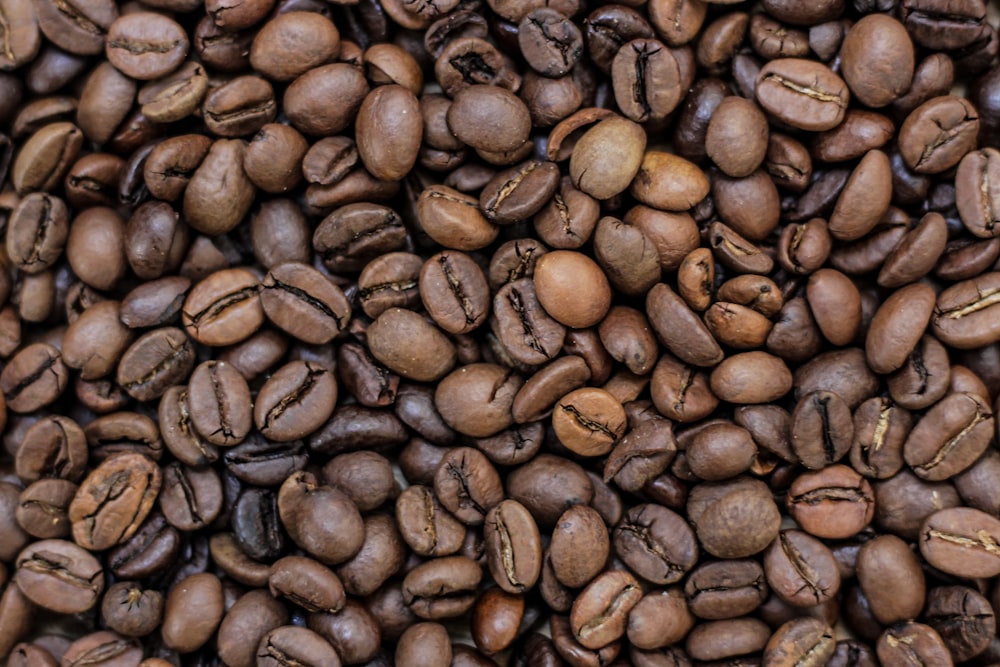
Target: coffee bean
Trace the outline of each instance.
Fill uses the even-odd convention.
[[[917,173],[928,174],[938,173],[958,164],[962,157],[974,147],[975,137],[979,130],[979,117],[973,106],[963,98],[945,95],[933,98],[916,108],[906,118],[899,130],[899,144],[900,152],[907,166]]]
[[[34,542],[18,555],[13,580],[24,595],[35,604],[58,613],[68,614],[86,612],[95,605],[104,588],[104,575],[100,563],[86,550],[71,542],[53,539]]]
[[[329,486],[320,485],[314,476],[309,473],[301,472],[289,476],[282,485],[278,495],[278,509],[282,523],[288,531],[290,537],[305,551],[327,564],[336,564],[346,561],[357,553],[364,541],[364,526],[358,509],[344,493]]]
[[[803,607],[815,606],[835,597],[840,587],[840,574],[832,552],[822,542],[801,531],[787,530],[781,532],[764,554],[764,569],[770,589],[782,599],[792,605]]]
[[[74,541],[91,549],[102,550],[123,543],[135,534],[150,511],[162,484],[161,470],[148,458],[140,454],[125,453],[109,458],[91,472],[82,482],[76,496],[69,507],[69,518],[72,523]]]
[[[189,40],[182,26],[166,16],[151,12],[136,12],[119,17],[109,26],[106,39],[105,52],[110,62],[126,75],[142,80],[156,79],[171,73],[184,61],[189,49]]]
[[[996,540],[993,536],[996,532],[995,519],[981,511],[970,508],[957,507],[941,510],[932,514],[925,520],[920,533],[920,551],[928,563],[947,573],[965,577],[977,576],[981,573],[990,577],[997,566]]]
[[[882,664],[899,664],[909,660],[932,661],[941,661],[946,663],[951,659],[946,646],[936,631],[927,625],[912,621],[908,621],[902,624],[889,628],[879,636],[876,648],[878,658]]]
[[[157,591],[143,588],[136,582],[117,582],[109,587],[102,600],[101,615],[108,627],[117,633],[130,637],[141,637],[152,633],[162,620],[164,597]]]
[[[946,479],[967,468],[985,451],[993,430],[993,414],[989,407],[976,394],[958,393],[950,395],[939,402],[916,424],[904,443],[903,452],[904,458],[915,474],[931,481]]]
[[[201,109],[208,129],[217,136],[226,137],[237,137],[254,134],[273,121],[277,113],[275,94],[271,84],[261,77],[253,76],[237,77],[213,90],[205,97]],[[246,166],[254,159],[249,147],[243,156],[244,169],[250,174]]]
[[[493,507],[486,515],[484,525],[484,536],[487,560],[492,574],[500,587],[510,593],[521,593],[532,588],[540,575],[542,562],[542,544],[536,523],[526,508],[516,501],[508,499]]]
[[[700,565],[693,570],[685,583],[684,590],[691,613],[700,618],[715,620],[737,617],[751,612],[763,602],[769,591],[763,570],[756,560],[726,560],[707,563]]]
[[[914,49],[904,25],[888,15],[872,15],[865,17],[854,25],[844,38],[842,61],[843,75],[854,96],[865,105],[874,108],[885,106],[904,94],[910,85],[914,69]],[[885,63],[881,67],[875,63]]]
[[[475,562],[465,556],[448,556],[430,560],[411,570],[403,580],[403,600],[418,617],[434,620],[456,616],[470,610],[475,601],[475,590],[481,579],[481,570]]]
[[[764,652],[765,660],[776,665],[827,665],[834,652],[836,644],[833,629],[818,619],[810,618],[799,618],[787,622],[778,628],[765,647]]]
[[[220,623],[224,613],[223,595],[221,583],[217,576],[208,572],[191,575],[179,582],[166,597],[163,622],[161,632],[165,645],[177,651],[187,653],[195,651],[208,641]],[[188,613],[194,608],[199,609],[199,614]]]
[[[606,200],[624,191],[632,181],[641,166],[646,145],[645,137],[636,123],[624,118],[612,117],[601,120],[578,140],[572,150],[569,169],[574,186],[596,199]]]
[[[622,571],[608,571],[591,582],[581,593],[574,603],[570,615],[570,623],[574,636],[584,647],[598,649],[623,636],[625,632],[628,614],[642,597],[642,590],[638,581],[629,573]]]

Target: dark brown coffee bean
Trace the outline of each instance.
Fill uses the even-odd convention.
[[[527,108],[521,100],[508,90],[499,86],[472,85],[458,92],[454,97],[453,102],[447,113],[448,124],[455,136],[468,145],[479,150],[493,152],[516,151],[527,141],[531,123]],[[483,132],[488,126],[493,132]]]
[[[62,254],[68,236],[69,226],[68,210],[62,199],[43,193],[32,193],[22,198],[10,215],[8,221],[6,239],[7,253],[13,263],[24,273],[38,273],[53,265]]]
[[[447,512],[429,487],[414,485],[404,490],[396,501],[395,515],[402,537],[418,555],[435,557],[456,554],[460,549],[466,533],[464,525]]]
[[[713,555],[722,558],[741,558],[763,551],[778,534],[780,515],[769,491],[759,481],[741,477],[726,482],[701,484],[693,488],[687,502],[687,514],[694,523],[699,542],[704,549]]]
[[[981,238],[990,238],[995,236],[996,221],[1000,212],[995,207],[992,175],[1000,164],[1000,156],[995,149],[987,147],[967,154],[961,159],[955,181],[956,193],[956,204],[963,223],[970,232]]]
[[[243,595],[229,608],[218,629],[217,648],[220,658],[234,667],[251,667],[256,664],[256,650],[260,639],[270,631],[289,622],[289,613],[282,603],[265,590],[255,589]]]
[[[410,90],[398,85],[378,86],[366,96],[358,111],[355,130],[358,154],[366,168],[375,178],[387,181],[400,180],[410,171],[415,163],[422,135],[421,109],[416,97]]]
[[[125,581],[116,583],[108,588],[102,601],[101,612],[102,618],[110,629],[128,637],[142,637],[151,633],[159,626],[162,618],[164,599],[160,592],[150,589],[145,589],[136,582]]]
[[[222,484],[217,473],[211,469],[192,469],[175,462],[163,467],[163,490],[158,499],[160,509],[169,523],[184,531],[194,531],[209,525],[218,517],[224,500]]]
[[[809,469],[818,470],[837,462],[849,452],[853,438],[853,422],[850,409],[840,396],[834,393],[825,391],[817,391],[804,396],[799,400],[793,413],[790,427],[792,447],[802,464]]]
[[[341,42],[340,33],[330,19],[316,12],[293,11],[277,15],[263,25],[254,38],[250,50],[250,63],[255,70],[272,80],[279,81],[290,81],[313,68],[334,60],[340,51]],[[310,45],[307,49],[290,48],[295,41]]]
[[[288,556],[277,561],[272,565],[268,582],[269,590],[277,597],[283,597],[310,612],[319,612],[336,613],[345,606],[346,597],[340,580],[334,572],[312,559],[296,556]]]
[[[319,365],[301,361],[293,361],[276,371],[259,390],[254,405],[254,423],[263,435],[271,441],[286,442],[305,437],[320,427],[331,416],[337,397],[337,387],[335,379],[328,369]]]
[[[75,2],[62,6],[52,0],[40,3],[36,10],[39,20],[39,26],[46,37],[59,47],[69,52],[84,55],[95,55],[101,52],[110,26],[118,16],[118,6],[112,2]]]
[[[300,263],[286,263],[272,268],[261,283],[260,302],[266,316],[280,328],[309,344],[323,344],[328,342],[338,333],[344,329],[351,315],[351,308],[341,290],[316,269]]]
[[[100,462],[122,453],[135,453],[144,455],[157,462],[162,458],[163,446],[157,425],[150,417],[133,412],[123,411],[101,416],[88,423],[84,429],[93,460]]]
[[[25,442],[29,443],[18,448],[15,459],[17,475],[27,484],[39,479],[52,477],[76,482],[82,477],[86,467],[87,451],[86,436],[78,424],[67,417],[55,415],[39,419],[25,433]]]
[[[182,312],[182,321],[188,334],[201,344],[220,346],[240,342],[256,331],[263,322],[264,316],[260,298],[260,283],[255,275],[246,269],[225,269],[211,274],[192,288],[185,300]]]
[[[989,297],[994,291],[993,284],[1000,279],[1000,274],[986,273],[976,278],[959,283],[941,292],[931,322],[932,330],[941,341],[953,347],[964,349],[986,345],[993,341],[995,336],[988,314],[992,303]]]
[[[207,127],[214,135],[222,137],[238,137],[254,134],[276,118],[277,110],[274,90],[269,82],[258,76],[242,76],[233,79],[211,91],[204,99],[201,109]],[[253,159],[249,150],[243,156],[244,166]]]
[[[68,383],[68,371],[60,353],[57,349],[45,343],[34,343],[23,348],[9,361],[0,374],[0,390],[3,394],[7,408],[20,413],[33,411],[52,403],[64,390]]]
[[[915,554],[904,541],[894,535],[882,535],[862,545],[857,555],[857,574],[861,588],[869,602],[871,612],[879,622],[888,625],[918,616],[924,604],[926,588],[924,575]]]
[[[719,399],[739,404],[762,403],[770,402],[790,391],[792,384],[791,374],[782,360],[765,352],[755,351],[735,355],[724,360],[710,374],[710,385],[713,392]]]
[[[912,38],[919,44],[933,48],[950,49],[960,48],[975,40],[981,29],[985,14],[985,4],[975,0],[959,3],[954,7],[942,7],[937,3],[921,0],[907,0],[900,5],[900,16]]]
[[[692,658],[703,661],[720,660],[758,652],[764,649],[771,634],[771,629],[761,621],[752,617],[742,617],[735,619],[711,622],[696,627],[688,636],[685,643],[686,652]]]
[[[543,7],[529,12],[522,18],[518,27],[518,42],[522,54],[530,67],[546,77],[560,77],[570,72],[583,52],[583,39],[579,28],[564,15],[554,9]]]
[[[904,462],[902,452],[903,444],[910,431],[913,419],[908,411],[896,405],[887,398],[871,398],[862,403],[854,412],[854,437],[850,454],[851,465],[862,475],[879,479],[886,479],[893,476],[901,469]]]
[[[931,590],[928,596],[926,620],[939,634],[956,662],[967,660],[986,651],[995,633],[996,623],[995,615],[987,599],[973,589],[965,586],[941,586]]]
[[[188,402],[191,424],[201,437],[215,446],[231,446],[241,443],[252,427],[252,407],[249,388],[245,380],[234,367],[224,362],[208,361],[196,367],[191,375],[188,387]]]
[[[782,58],[770,62],[762,68],[757,80],[757,94],[759,103],[768,111],[784,122],[795,127],[811,131],[821,131],[833,128],[843,120],[849,98],[848,88],[843,80],[822,64],[798,58]]]

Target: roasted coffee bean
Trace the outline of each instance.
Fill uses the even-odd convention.
[[[213,273],[195,285],[188,294],[182,309],[182,322],[188,334],[197,341],[206,345],[226,345],[240,342],[256,331],[263,322],[264,316],[260,296],[261,287],[258,278],[247,269],[226,269]]]
[[[819,540],[801,531],[787,530],[781,532],[764,554],[764,569],[770,589],[784,601],[799,607],[809,607],[821,604],[836,596],[840,588],[841,578],[832,552]]]
[[[679,515],[659,505],[646,504],[636,506],[625,515],[614,531],[614,541],[615,553],[641,577],[656,584],[664,585],[677,582],[694,566],[699,554],[698,545],[690,528]]]
[[[974,107],[965,99],[947,95],[930,99],[910,113],[899,129],[899,148],[906,165],[915,172],[925,174],[939,173],[957,164],[975,146],[975,137],[979,130],[979,117]]]
[[[187,393],[187,400],[191,426],[208,442],[217,446],[232,446],[241,443],[252,427],[252,407],[249,388],[245,380],[234,367],[224,362],[207,361],[195,368],[190,378]]]
[[[484,531],[487,560],[492,574],[500,587],[510,593],[522,593],[534,587],[541,572],[542,560],[542,542],[536,523],[526,508],[516,501],[508,499],[493,507],[485,516]]]
[[[144,589],[136,582],[117,582],[109,587],[103,598],[101,608],[101,616],[110,629],[128,637],[142,637],[151,633],[158,627],[162,619],[164,600],[162,594],[155,590]]]
[[[574,603],[570,615],[570,623],[574,636],[581,645],[591,649],[602,648],[625,634],[626,626],[629,613],[642,597],[642,588],[638,581],[628,572],[612,570],[604,573],[591,582],[580,594]]]
[[[750,613],[765,601],[769,591],[763,570],[757,561],[749,560],[726,560],[705,563],[695,568],[690,574],[684,587],[684,591],[691,613],[700,618],[715,620],[735,617]]]
[[[105,579],[100,563],[85,549],[71,542],[53,539],[34,542],[18,555],[13,581],[24,595],[35,604],[58,613],[69,614],[87,611],[95,605],[103,592]]]
[[[480,581],[482,573],[478,564],[465,556],[449,556],[430,560],[409,571],[403,581],[403,599],[407,606],[419,617],[429,619],[441,619],[460,615],[471,609],[475,601],[475,590]]]
[[[339,564],[354,556],[364,543],[364,525],[358,509],[346,494],[330,486],[320,485],[314,476],[308,473],[300,472],[289,476],[282,485],[278,495],[278,509],[281,520],[293,541],[308,553],[329,564]]]
[[[764,648],[764,659],[768,664],[781,665],[825,665],[833,657],[836,646],[833,629],[821,620],[814,618],[798,618],[785,623],[777,629]]]
[[[166,597],[163,622],[161,629],[164,644],[168,647],[183,653],[193,652],[206,643],[218,627],[224,614],[224,606],[222,586],[218,577],[212,573],[203,572],[186,577],[177,584]],[[190,613],[190,609],[198,609],[199,613],[195,615]]]
[[[301,361],[293,361],[276,371],[259,390],[254,405],[254,423],[266,439],[281,442],[287,442],[305,437],[320,427],[331,416],[337,397],[337,385],[332,373],[326,367]]]
[[[287,540],[280,524],[278,513],[277,497],[273,490],[267,489],[248,488],[242,491],[233,506],[230,520],[235,541],[239,547],[247,556],[260,561],[270,561],[277,557],[284,551]]]
[[[698,541],[703,549],[713,555],[722,558],[741,558],[763,551],[779,533],[780,515],[770,493],[761,482],[743,477],[725,482],[707,483],[694,487],[687,501],[687,513],[694,523]]]
[[[941,510],[932,514],[925,520],[920,532],[920,551],[928,563],[947,573],[962,577],[993,576],[998,566],[995,534],[997,530],[995,518],[979,510],[962,507],[956,507]]]
[[[879,637],[876,646],[877,658],[882,664],[895,665],[918,660],[923,663],[940,661],[943,665],[951,661],[951,657],[942,639],[934,629],[927,625],[912,621],[908,621],[886,629]]]
[[[810,131],[828,130],[838,125],[843,119],[850,96],[847,86],[842,79],[821,63],[795,58],[781,58],[770,62],[762,68],[757,78],[756,92],[760,103],[764,109],[791,126]]]
[[[124,453],[109,458],[91,472],[82,482],[76,496],[69,507],[69,518],[72,523],[73,537],[77,543],[96,550],[102,550],[123,543],[135,534],[150,511],[162,484],[161,470],[148,458],[140,454]]]
[[[931,482],[946,479],[966,469],[986,450],[994,429],[992,411],[978,395],[967,393],[956,393],[948,396],[936,404],[912,429],[903,446],[904,459],[916,475]]]
[[[53,415],[38,420],[24,433],[25,443],[17,451],[15,459],[16,473],[24,483],[28,483],[44,478],[58,478],[76,482],[82,477],[86,469],[87,449],[86,435],[77,423],[68,417]]]
[[[68,371],[59,350],[46,343],[34,343],[23,348],[9,361],[0,374],[0,390],[3,394],[7,408],[20,413],[32,411],[52,403],[64,391],[68,381]]]

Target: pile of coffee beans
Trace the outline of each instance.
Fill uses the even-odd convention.
[[[315,0],[0,0],[0,662],[10,667],[341,667],[523,667],[1000,666],[1000,464],[995,413],[1000,387],[1000,43],[988,0]]]

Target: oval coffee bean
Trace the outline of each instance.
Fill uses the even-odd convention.
[[[302,438],[317,430],[332,415],[338,394],[336,380],[328,368],[321,365],[303,361],[293,361],[283,366],[270,376],[258,392],[254,404],[253,413],[254,423],[262,435],[270,441],[287,442]]]
[[[69,518],[72,523],[74,541],[88,549],[103,550],[125,542],[134,535],[152,508],[162,484],[162,475],[159,467],[148,458],[140,454],[125,453],[107,459],[93,470],[82,482],[76,496],[69,507]]]
[[[34,542],[18,554],[13,581],[28,599],[42,607],[58,613],[67,614],[81,613],[93,608],[104,589],[104,574],[101,565],[89,552],[71,542],[53,539]]]
[[[542,564],[542,544],[536,523],[529,512],[517,501],[508,499],[493,507],[485,516],[484,535],[487,560],[494,579],[501,588],[511,593],[522,593],[533,588],[541,572]]]

